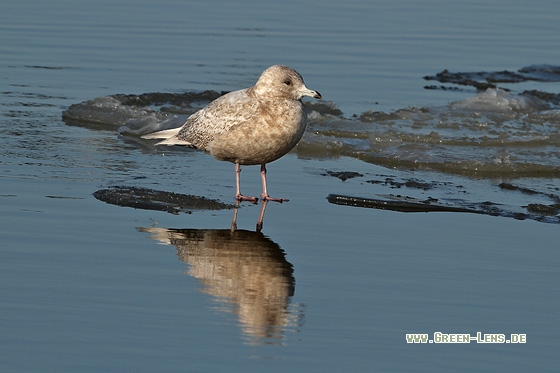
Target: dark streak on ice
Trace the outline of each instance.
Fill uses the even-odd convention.
[[[114,186],[106,189],[99,190],[93,193],[95,198],[109,204],[140,209],[161,211],[174,214],[185,213],[190,214],[194,210],[213,210],[232,209],[233,205],[226,204],[219,201],[201,196],[188,195],[137,187]]]
[[[522,68],[515,72],[506,70],[491,72],[451,72],[446,69],[435,75],[429,76],[425,76],[424,79],[430,81],[434,80],[443,83],[450,83],[465,86],[472,86],[479,90],[493,89],[498,88],[497,83],[519,83],[528,81],[549,82],[560,82],[560,67],[549,65],[534,65]],[[438,87],[433,85],[424,87],[427,89],[458,89],[444,86]]]
[[[447,182],[424,182],[414,179],[398,181],[391,177],[365,181],[371,184],[384,186],[394,189],[406,188],[426,191],[434,189],[433,193],[444,194],[442,198],[427,197],[422,199],[400,194],[378,194],[376,198],[335,194],[329,194],[327,198],[328,202],[339,205],[405,212],[461,212],[513,218],[519,220],[533,220],[546,223],[560,224],[560,196],[552,193],[545,193],[507,183],[501,183],[497,186],[502,190],[521,193],[527,195],[549,199],[554,203],[550,204],[536,203],[530,203],[525,206],[511,206],[488,201],[474,202],[459,198],[448,198],[454,189],[456,194],[466,192],[462,186]],[[360,177],[364,175],[350,171],[327,171],[324,175],[329,175],[345,181],[340,175],[354,175],[351,177]]]

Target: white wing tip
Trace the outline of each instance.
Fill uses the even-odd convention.
[[[151,133],[141,136],[141,138],[146,139],[162,139],[160,138],[166,139],[174,136],[177,135],[181,128],[181,127],[178,128],[170,129]]]
[[[142,139],[165,139],[155,144],[156,145],[166,145],[170,146],[174,145],[193,146],[192,143],[179,139],[177,135],[182,127],[178,128],[160,131],[148,134],[141,136]]]
[[[155,144],[156,146],[161,145],[165,145],[169,146],[176,145],[189,146],[193,146],[192,143],[188,142],[184,140],[181,140],[176,137],[171,137],[169,138],[168,138]]]

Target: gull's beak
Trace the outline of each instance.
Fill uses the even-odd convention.
[[[301,97],[307,96],[310,97],[318,99],[320,99],[322,98],[321,94],[317,91],[309,89],[306,88],[305,90],[301,91]]]

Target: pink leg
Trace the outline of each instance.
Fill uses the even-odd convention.
[[[265,164],[261,164],[261,177],[262,181],[263,191],[261,195],[261,199],[264,201],[273,201],[281,203],[283,202],[287,202],[290,200],[288,199],[282,199],[269,197],[267,189],[266,176],[267,170]]]
[[[236,179],[236,200],[239,201],[247,201],[255,203],[259,200],[255,197],[251,197],[243,196],[240,192],[240,177],[241,167],[239,163],[235,163]]]

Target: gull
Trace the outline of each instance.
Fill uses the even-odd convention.
[[[243,196],[240,191],[240,174],[242,165],[259,165],[262,183],[262,192],[260,196],[263,201],[285,202],[287,198],[273,198],[268,195],[266,176],[266,165],[284,156],[297,144],[304,134],[307,122],[307,118],[301,99],[306,96],[321,99],[320,93],[305,86],[302,76],[289,66],[275,65],[266,69],[261,75],[254,86],[244,89],[230,92],[218,98],[190,116],[181,127],[157,132],[141,136],[145,139],[164,139],[155,145],[179,145],[201,149],[219,160],[235,163],[236,181],[236,200],[256,203],[259,198],[252,196]]]

